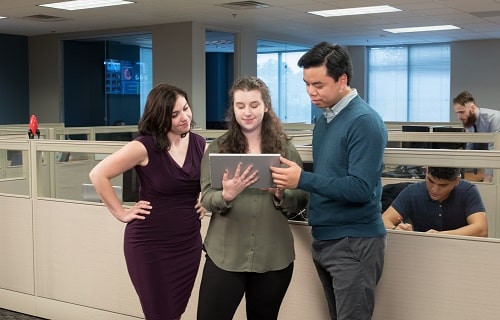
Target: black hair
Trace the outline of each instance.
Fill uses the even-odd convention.
[[[442,179],[452,181],[456,179],[456,178],[460,176],[461,169],[459,168],[443,167],[428,167],[427,170],[428,174],[438,179]]]
[[[298,61],[298,66],[304,68],[317,67],[325,65],[327,69],[327,74],[337,82],[342,75],[346,73],[347,79],[347,85],[350,85],[353,69],[350,57],[346,49],[339,45],[326,42],[321,42],[305,53]]]

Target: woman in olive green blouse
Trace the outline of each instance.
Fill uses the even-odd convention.
[[[244,294],[246,301],[247,319],[256,320],[277,319],[281,303],[291,280],[295,255],[292,235],[288,223],[287,215],[298,212],[306,207],[309,195],[301,190],[280,190],[276,188],[264,189],[250,187],[258,178],[258,173],[251,168],[238,168],[233,172],[226,172],[222,179],[222,189],[215,189],[211,187],[208,153],[279,153],[288,159],[303,164],[300,156],[283,130],[279,119],[273,111],[269,91],[265,83],[255,77],[244,77],[236,80],[230,91],[230,105],[228,109],[229,131],[212,142],[208,148],[202,161],[201,177],[202,205],[212,213],[204,245],[207,254],[201,283],[198,307],[198,320],[231,320]]]

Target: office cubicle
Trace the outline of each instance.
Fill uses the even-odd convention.
[[[58,191],[60,183],[73,183],[62,187],[77,192],[78,185],[85,183],[90,168],[101,159],[121,147],[124,142],[35,140],[21,139],[16,141],[0,139],[0,150],[11,149],[26,152],[26,176],[29,186],[24,194],[13,193],[13,188],[0,190],[0,200],[3,208],[0,212],[0,254],[9,258],[0,264],[0,307],[11,309],[55,320],[60,319],[140,319],[142,315],[138,301],[127,274],[122,252],[123,224],[114,219],[100,203],[64,196]],[[395,301],[402,304],[405,297],[412,300],[411,313],[406,319],[429,319],[428,312],[437,312],[442,319],[470,319],[471,300],[481,304],[481,319],[495,319],[492,315],[497,315],[494,303],[489,303],[496,295],[482,295],[480,285],[494,293],[500,286],[500,280],[493,276],[485,283],[486,276],[496,271],[500,264],[494,253],[499,244],[497,239],[442,238],[438,236],[405,234],[389,232],[385,271],[380,283],[374,319],[400,319],[401,311],[393,305]],[[293,279],[283,305],[279,319],[311,318],[324,320],[327,316],[326,305],[309,255],[310,229],[305,223],[291,222],[297,256]],[[499,151],[483,151],[479,153],[470,151],[386,149],[385,159],[387,163],[422,165],[436,165],[443,164],[464,167],[482,165],[496,167],[500,162]],[[458,281],[459,272],[468,272],[469,268],[478,268],[479,263],[481,268],[480,284]],[[495,183],[478,183],[481,193],[488,203],[496,197],[498,188]],[[488,207],[491,228],[489,236],[496,236],[498,205],[494,200]],[[194,318],[196,310],[198,279],[185,315],[186,319]],[[460,305],[458,316],[455,309],[444,310],[428,301],[443,300]],[[312,161],[311,146],[297,146],[304,161]],[[57,161],[57,152],[66,152],[82,155],[65,162]],[[465,288],[473,292],[477,298],[454,294]],[[429,293],[423,287],[440,281],[442,285]],[[244,307],[241,306],[235,319],[244,319]],[[202,221],[204,235],[209,221],[208,217]],[[425,261],[426,268],[419,270],[419,261]],[[428,275],[432,266],[437,274]],[[455,264],[466,259],[468,264]],[[411,278],[403,272],[411,270]],[[0,179],[0,183],[9,182],[9,179]],[[426,261],[433,256],[433,262]],[[451,275],[446,271],[453,269]]]

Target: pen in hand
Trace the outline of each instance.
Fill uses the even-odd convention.
[[[404,221],[402,217],[400,217],[400,219],[399,223],[395,224],[393,228],[391,229],[393,230],[397,229],[400,225],[404,224]]]
[[[395,225],[393,229],[403,230],[406,231],[412,231],[413,229],[413,228],[412,224],[404,221],[402,217],[397,225]]]

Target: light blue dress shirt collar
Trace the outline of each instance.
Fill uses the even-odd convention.
[[[338,103],[331,107],[322,109],[322,111],[327,122],[328,123],[332,121],[334,117],[340,113],[349,103],[350,101],[358,95],[356,89],[351,89],[351,92],[341,99]]]

